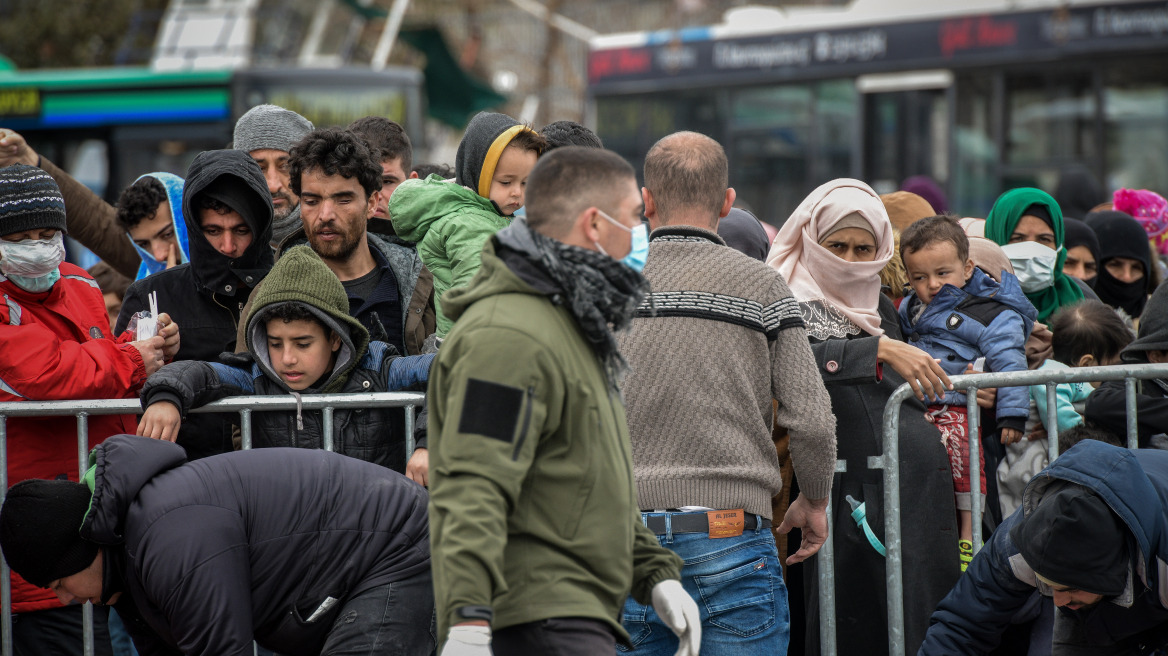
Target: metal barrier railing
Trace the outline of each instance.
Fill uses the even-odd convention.
[[[401,407],[405,409],[404,425],[407,461],[414,448],[414,410],[425,401],[425,394],[412,392],[382,392],[308,395],[296,398],[289,395],[275,396],[247,396],[226,398],[189,411],[195,413],[213,413],[234,412],[239,413],[242,449],[250,449],[252,445],[252,412],[300,410],[322,412],[322,440],[324,449],[333,451],[333,414],[336,409]],[[88,463],[88,416],[96,415],[140,414],[143,410],[137,399],[110,399],[106,400],[0,402],[0,505],[2,505],[8,488],[7,435],[7,418],[15,417],[76,416],[79,478],[85,473]],[[0,557],[0,656],[13,656],[10,573],[7,563]],[[86,602],[83,609],[84,656],[94,656],[92,603]]]
[[[1041,385],[1046,386],[1048,449],[1050,460],[1057,458],[1057,384],[1125,380],[1128,448],[1137,448],[1138,438],[1136,380],[1168,378],[1168,364],[1140,364],[963,375],[950,377],[955,390],[966,390],[969,434],[970,481],[980,480],[977,389]],[[899,440],[898,433],[901,404],[914,394],[906,382],[891,395],[885,407],[883,422],[883,455],[868,457],[868,469],[882,469],[885,525],[886,572],[889,656],[903,656],[905,652],[903,601],[903,561],[900,516]],[[818,557],[821,655],[836,656],[836,620],[834,612],[835,575],[832,544],[834,537],[830,534]],[[978,484],[971,486],[971,498],[974,551],[981,549],[982,496]],[[846,471],[846,463],[838,460],[836,472]],[[831,517],[832,505],[828,503],[828,526],[833,526]]]

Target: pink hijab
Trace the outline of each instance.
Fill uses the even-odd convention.
[[[870,186],[860,180],[841,178],[821,185],[804,200],[782,227],[772,243],[766,262],[782,274],[796,299],[802,302],[818,301],[837,310],[864,332],[874,336],[883,335],[878,309],[880,290],[879,274],[892,257],[894,240],[891,224],[882,200]],[[832,233],[832,229],[841,219],[856,212],[868,222],[876,239],[876,259],[871,262],[847,262],[820,245],[820,241]]]

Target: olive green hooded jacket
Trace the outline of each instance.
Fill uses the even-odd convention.
[[[659,545],[655,536],[642,524],[636,500],[629,435],[622,400],[611,392],[600,362],[567,308],[556,303],[558,287],[528,262],[513,270],[507,265],[519,256],[490,238],[481,253],[482,266],[469,286],[452,291],[444,298],[446,310],[457,322],[442,345],[431,371],[428,395],[430,415],[430,516],[433,574],[440,637],[451,625],[468,620],[463,608],[490,607],[494,629],[555,617],[591,617],[608,623],[617,635],[627,640],[619,615],[630,589],[637,600],[649,604],[653,585],[679,575],[682,560]]]

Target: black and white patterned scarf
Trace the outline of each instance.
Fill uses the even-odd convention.
[[[524,221],[517,220],[495,235],[501,244],[523,255],[561,291],[565,305],[575,318],[582,332],[603,364],[610,387],[615,391],[628,368],[627,362],[620,353],[614,332],[628,327],[639,305],[649,290],[648,282],[641,274],[600,252],[568,245],[531,230]]]

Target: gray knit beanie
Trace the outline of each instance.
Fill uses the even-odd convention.
[[[286,152],[290,151],[293,145],[314,129],[312,122],[294,112],[275,105],[263,104],[254,107],[240,117],[235,126],[233,140],[233,149],[249,153],[261,149],[272,149]]]
[[[23,164],[17,164],[0,169],[0,236],[42,228],[54,228],[66,232],[66,216],[64,200],[57,184],[50,175],[41,169]]]

